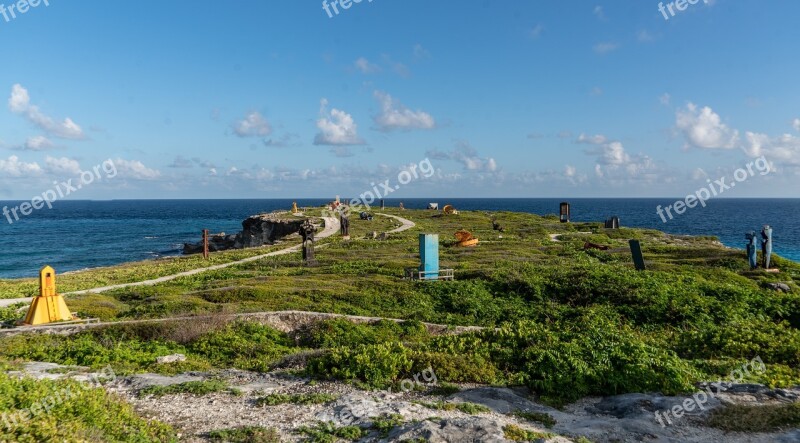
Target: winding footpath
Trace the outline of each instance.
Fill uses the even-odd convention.
[[[154,279],[137,282],[114,285],[73,292],[64,293],[65,296],[74,295],[97,294],[107,292],[112,290],[121,289],[132,287],[150,286],[174,280],[180,278],[196,275],[205,272],[217,270],[255,261],[265,258],[300,252],[302,245],[298,245],[265,254],[223,264],[202,268],[195,269]],[[325,224],[325,228],[315,237],[318,239],[328,238],[338,232],[340,228],[339,220],[335,217],[323,217]],[[389,234],[402,232],[411,229],[417,225],[413,222],[401,217],[379,213],[378,215],[394,219],[402,223],[400,227],[388,232]],[[16,299],[0,299],[0,307],[5,307],[20,303],[29,303],[33,298],[18,298]]]

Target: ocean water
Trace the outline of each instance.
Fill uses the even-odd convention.
[[[4,218],[0,219],[0,236],[3,246],[0,250],[0,278],[34,277],[42,266],[48,264],[62,272],[167,256],[180,255],[183,243],[199,241],[203,227],[215,232],[235,233],[241,229],[241,222],[250,215],[280,209],[290,209],[292,200],[284,199],[263,200],[150,200],[102,201],[57,201],[53,208],[40,210],[11,224]],[[615,215],[619,217],[623,226],[659,229],[670,233],[696,235],[716,235],[725,245],[744,249],[744,234],[751,230],[760,231],[762,224],[770,224],[774,230],[775,253],[800,262],[800,199],[720,199],[709,201],[706,208],[697,207],[664,223],[656,213],[656,205],[666,206],[674,203],[675,199],[571,199],[572,219],[576,221],[601,221]],[[558,213],[560,199],[434,199],[402,199],[406,208],[425,208],[428,202],[438,202],[441,207],[449,203],[460,209],[495,211],[503,210],[535,213],[541,215]],[[297,199],[299,206],[320,206],[331,199]],[[386,199],[387,205],[396,206],[401,199]],[[18,206],[21,202],[0,202],[0,206]]]

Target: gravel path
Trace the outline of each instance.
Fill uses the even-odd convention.
[[[95,294],[123,288],[143,286],[150,286],[180,278],[194,275],[209,271],[217,270],[270,257],[283,255],[297,252],[301,250],[302,245],[296,245],[288,248],[232,262],[183,272],[150,280],[115,285],[85,290],[66,293],[62,295],[81,295],[93,293]],[[340,230],[340,224],[337,218],[333,217],[322,217],[325,221],[325,229],[315,237],[318,239],[328,238]],[[4,307],[23,302],[30,302],[33,298],[21,298],[17,299],[6,299],[0,300],[0,307]]]
[[[377,215],[395,219],[401,222],[402,226],[393,230],[387,232],[387,234],[397,233],[405,231],[415,227],[416,225],[415,223],[407,219],[397,216],[386,214],[381,213],[377,213]]]

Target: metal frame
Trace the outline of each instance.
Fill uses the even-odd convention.
[[[409,268],[405,270],[405,278],[413,280],[426,281],[454,280],[454,269],[442,269],[435,271],[421,271],[415,268]],[[435,279],[434,277],[426,278],[428,274],[439,275]]]

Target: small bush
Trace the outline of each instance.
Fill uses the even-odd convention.
[[[510,440],[518,442],[527,442],[542,439],[548,439],[554,437],[554,435],[549,433],[544,433],[527,430],[515,425],[508,425],[503,428],[505,437]]]
[[[485,406],[467,402],[444,402],[440,401],[432,403],[422,402],[420,404],[430,409],[437,410],[452,411],[457,410],[472,415],[477,415],[475,414],[490,412],[489,408]]]
[[[258,406],[272,406],[289,403],[305,405],[316,404],[322,404],[332,402],[336,400],[338,396],[327,394],[279,394],[275,393],[259,398],[255,401]]]
[[[201,396],[209,394],[229,390],[228,385],[224,382],[220,380],[206,380],[204,381],[193,381],[165,386],[152,385],[142,389],[137,393],[140,398],[149,395],[157,397],[168,395],[181,394],[188,394],[197,396]]]
[[[298,433],[306,435],[310,442],[321,443],[333,443],[340,439],[355,441],[363,437],[366,433],[362,428],[355,426],[336,427],[334,423],[330,422],[320,422],[312,427],[304,426],[298,429]]]
[[[254,427],[241,427],[229,429],[216,430],[209,433],[209,437],[212,441],[230,443],[281,443],[280,434],[274,428]]]

